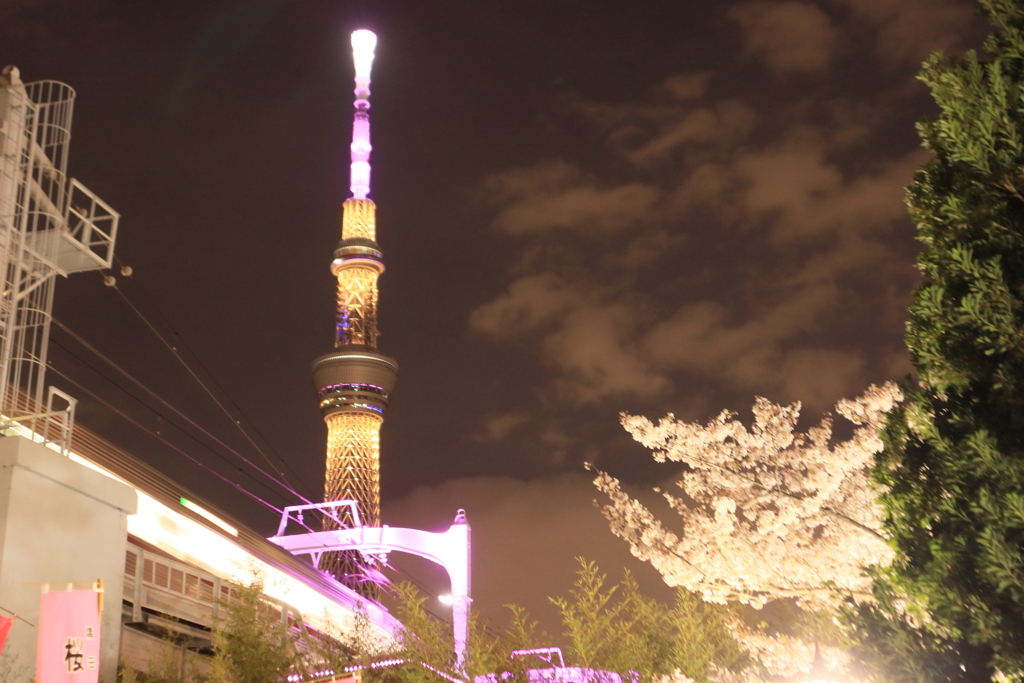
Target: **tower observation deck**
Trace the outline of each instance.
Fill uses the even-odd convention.
[[[317,358],[313,363],[313,380],[328,432],[324,501],[357,500],[362,526],[380,526],[379,459],[379,433],[397,378],[397,362],[377,352],[377,324],[378,278],[384,271],[383,256],[376,242],[375,205],[370,198],[370,74],[377,37],[368,30],[358,30],[351,35],[355,67],[355,108],[351,149],[350,197],[344,202],[341,241],[335,252],[330,272],[337,278],[337,316],[333,351]],[[360,573],[357,567],[358,555],[334,553],[322,559],[321,568],[331,572],[341,581]],[[339,521],[350,525],[354,520],[343,518]]]

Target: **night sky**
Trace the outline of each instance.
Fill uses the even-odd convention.
[[[576,554],[595,559],[617,580],[626,565],[660,596],[658,577],[608,532],[582,464],[590,461],[643,491],[677,473],[656,463],[617,425],[620,411],[704,421],[726,408],[747,416],[756,394],[781,402],[801,400],[808,420],[875,382],[906,377],[911,369],[901,338],[918,252],[902,200],[903,188],[924,159],[913,123],[933,110],[927,91],[914,77],[928,52],[976,47],[987,28],[963,0],[857,0],[718,2],[458,2],[1,0],[0,62],[18,65],[24,80],[59,79],[77,90],[69,171],[123,215],[116,254],[135,273],[110,289],[96,272],[59,281],[54,316],[132,375],[261,468],[271,467],[128,306],[128,300],[172,343],[295,488],[312,499],[322,491],[325,433],[310,381],[310,361],[332,348],[335,286],[329,268],[347,192],[353,81],[348,35],[359,27],[379,34],[372,84],[373,192],[387,270],[380,280],[380,350],[400,361],[399,386],[382,431],[383,522],[440,530],[464,506],[474,529],[475,606],[499,621],[503,603],[520,602],[548,621],[542,596],[567,592]],[[51,381],[81,398],[78,420],[269,535],[276,517],[155,439],[154,432],[274,505],[297,504],[298,497],[251,477],[253,469],[222,448],[201,446],[174,426],[179,421],[56,327],[51,352],[53,367],[86,389],[51,372]],[[140,431],[98,402],[94,393],[146,427]]]

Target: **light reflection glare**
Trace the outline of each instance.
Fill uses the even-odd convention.
[[[236,528],[226,522],[197,504],[183,497],[179,497],[179,501],[182,506],[198,514],[234,536],[238,537],[238,532]]]
[[[351,40],[355,65],[356,77],[369,78],[371,70],[377,38],[373,32],[365,29],[361,29],[352,33]]]
[[[322,632],[329,624],[346,629],[355,626],[356,603],[362,603],[373,626],[374,635],[382,642],[391,642],[399,624],[377,604],[364,602],[354,595],[347,599],[343,596],[331,597],[322,593],[278,567],[268,563],[211,529],[164,505],[142,491],[138,491],[138,512],[128,516],[128,532],[179,560],[234,582],[245,583],[254,574],[263,580],[265,594],[290,605],[299,611],[310,626]]]

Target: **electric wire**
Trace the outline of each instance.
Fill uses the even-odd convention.
[[[140,382],[57,319],[51,318],[57,326],[141,389],[207,436],[233,453],[269,479],[281,486],[286,486],[272,477],[205,430],[158,395]],[[203,466],[201,462],[189,456],[156,433],[119,411],[61,371],[51,365],[51,369],[122,417],[195,463],[216,474],[211,468]],[[165,419],[162,414],[110,378],[97,368],[51,337],[56,346],[133,399],[158,417]],[[234,464],[173,422],[167,419],[168,424],[174,427],[198,444],[220,458],[231,467],[261,486],[267,487],[250,473]],[[395,572],[426,595],[433,597],[432,592],[412,574],[392,561],[385,561],[382,565]],[[267,505],[271,505],[238,484],[233,484],[235,488]],[[450,620],[424,607],[424,612],[444,623]],[[303,521],[290,516],[290,519],[311,533],[316,532]],[[382,585],[382,589],[394,598],[395,592],[389,585]],[[283,515],[284,510],[271,506],[274,511]],[[229,479],[219,475],[220,480],[232,483]],[[300,497],[293,489],[286,487],[288,491]]]
[[[170,329],[176,340],[185,348],[222,393],[231,403],[240,416],[268,447],[286,469],[290,472],[309,495],[315,497],[312,489],[292,467],[277,450],[272,443],[249,417],[203,362],[200,356],[193,351],[185,339],[181,336],[140,284],[129,268],[129,274],[125,277],[132,282],[141,297],[166,327]],[[240,424],[228,415],[237,428],[248,438]],[[274,466],[254,442],[253,444],[272,467]],[[115,259],[124,272],[124,265],[116,254]],[[119,290],[119,294],[128,301],[124,292]],[[143,319],[152,330],[152,325]]]
[[[49,368],[88,394],[108,408],[135,426],[173,449],[194,463],[215,474],[222,480],[227,482],[257,500],[271,505],[254,494],[250,492],[239,484],[234,483],[194,458],[185,453],[162,437],[159,432],[155,432],[118,410],[82,385],[69,377],[68,375],[54,367],[51,362]],[[143,406],[161,418],[166,420],[160,413],[108,377],[94,366],[51,338],[54,344],[70,355],[78,360],[84,365],[138,402]],[[179,426],[167,419],[168,424],[176,428],[194,441],[219,457],[232,467],[266,489],[266,484],[260,481],[244,470],[226,459],[222,454],[218,453],[201,442]],[[316,531],[299,519],[290,518],[311,533],[316,533]],[[160,397],[143,385],[138,385],[173,409],[169,404]],[[107,360],[111,365],[127,376],[126,372],[111,361]],[[284,510],[271,506],[276,513],[284,516]],[[73,334],[70,330],[58,322],[58,325]],[[302,498],[295,492],[289,488],[287,490]],[[326,548],[326,544],[321,540],[321,544]],[[94,350],[97,355],[103,356],[99,352]],[[282,484],[271,478],[275,483]],[[279,496],[281,494],[273,493]]]
[[[283,516],[284,510],[275,506],[187,453],[160,435],[131,417],[68,375],[51,364],[49,368],[64,379],[125,420],[225,483],[276,513]],[[155,410],[112,380],[92,365],[65,347],[54,340],[57,346],[144,406],[159,416]],[[391,561],[385,561],[383,565],[399,574],[426,595],[432,596],[432,592],[412,574]],[[257,483],[263,484],[242,469],[211,449],[206,448],[243,474],[250,477]],[[446,623],[450,620],[428,609],[420,607],[428,614],[439,621]],[[293,517],[288,517],[310,533],[317,533],[308,524]],[[394,592],[388,584],[380,587],[394,598]],[[176,427],[199,444],[204,445],[172,422],[167,422]],[[66,331],[71,332],[65,326],[58,322],[59,326]],[[117,369],[125,375],[125,372],[110,362]],[[493,632],[500,637],[505,637],[497,632]],[[322,546],[327,547],[327,543],[321,542]],[[139,386],[149,392],[147,387]]]
[[[420,582],[412,575],[408,572],[402,569],[389,560],[383,563],[383,565],[401,575],[406,581],[414,586],[424,594],[433,598],[433,594]],[[446,619],[435,612],[420,605],[421,610],[438,621],[444,623],[450,623],[450,620]],[[387,586],[383,588],[394,599],[397,595],[397,589],[388,590],[391,586]]]
[[[108,409],[173,450],[201,468],[212,474],[217,478],[264,506],[278,514],[283,514],[283,510],[266,501],[187,453],[172,443],[143,425],[60,370],[52,366],[49,369],[59,374],[62,378],[90,396]]]
[[[61,376],[65,380],[87,394],[120,417],[181,455],[194,464],[212,474],[217,478],[283,517],[285,510],[277,507],[253,493],[184,451],[160,435],[131,417],[74,379],[51,364],[49,369]],[[316,533],[316,531],[303,522],[296,519],[290,518],[311,533]],[[90,365],[89,367],[109,381],[111,381]],[[321,544],[325,547],[328,545],[321,540]]]
[[[312,497],[312,490],[277,451],[266,437],[250,419],[192,349],[146,293],[133,276],[128,276],[141,296],[173,335],[175,340],[188,351],[201,368],[249,426],[258,435],[277,457],[280,462],[295,478]],[[210,398],[272,468],[276,470],[276,466],[242,426],[241,421],[235,419],[230,412],[182,357],[175,345],[170,343],[129,298],[121,288],[115,285],[114,288],[129,307],[170,351]],[[287,481],[284,471],[279,474]],[[119,265],[124,265],[117,259]]]
[[[179,362],[249,442],[273,468],[273,463],[210,390],[194,370],[190,367],[174,345],[169,342],[118,286],[113,287],[129,307],[150,330],[172,353]],[[175,338],[188,350],[199,365],[232,404],[238,412],[271,449],[282,463],[295,477],[306,490],[310,489],[273,447],[271,443],[251,421],[221,385],[213,374],[190,348],[180,335],[132,277],[128,276],[132,280],[142,296],[160,319],[171,331]],[[282,484],[236,452],[239,457],[266,476],[284,487],[306,503],[311,505],[311,501],[294,489],[281,471]],[[105,361],[120,372],[135,381],[126,372],[104,357]],[[297,522],[313,534],[314,530],[302,522]],[[69,329],[59,323],[62,328],[71,333]],[[118,265],[124,266],[118,258]],[[94,351],[97,355],[102,356],[98,351]],[[162,403],[167,403],[158,397]],[[180,415],[180,411],[174,410]]]
[[[61,322],[53,318],[60,328],[98,357],[178,416],[271,481],[285,489],[307,504],[312,502],[293,488],[283,472],[279,472],[281,479],[274,477],[216,437],[136,379]],[[277,469],[272,461],[179,353],[175,345],[170,343],[119,287],[114,286],[118,293],[127,305],[173,355],[221,411],[271,467]],[[136,421],[59,370],[53,370],[124,419],[239,491],[279,514],[284,515],[283,511],[191,456],[156,433]],[[309,487],[277,451],[261,431],[252,422],[210,371],[145,293],[141,286],[134,282],[139,292],[163,323],[170,329],[176,340],[190,352],[194,359],[217,387],[227,398],[238,413],[270,448],[281,462],[308,492]],[[159,417],[165,419],[159,412],[108,378],[104,374],[62,345],[56,343],[60,348],[109,381]],[[254,481],[266,487],[249,473],[234,464],[168,419],[168,423]],[[392,569],[427,595],[433,594],[410,573],[390,561],[383,565]],[[312,534],[316,532],[302,521],[291,518]],[[440,621],[449,621],[434,612],[424,609],[427,613]]]
[[[189,365],[177,350],[176,346],[167,341],[154,326],[124,293],[120,287],[113,287],[132,310],[162,342],[228,419],[234,424],[253,447],[271,467],[276,467],[269,458],[235,418],[202,379]],[[223,388],[216,381],[203,364],[199,361],[200,365],[223,392]],[[183,346],[187,347],[181,339],[180,335],[171,327],[172,332],[177,340],[181,341]],[[236,403],[232,401],[233,406],[242,414]],[[279,472],[282,478],[285,478],[284,472]]]
[[[218,445],[244,462],[269,480],[281,487],[307,504],[312,502],[290,486],[286,482],[267,472],[197,423],[145,385],[133,375],[129,373],[75,332],[54,317],[50,317],[53,323],[89,351],[150,396]],[[56,345],[102,376],[104,375],[68,349],[54,340]],[[206,446],[193,437],[199,444]],[[144,405],[141,400],[135,399]],[[150,408],[154,413],[158,412]]]
[[[412,574],[395,564],[390,559],[384,562],[384,566],[399,574],[404,580],[417,588],[423,594],[432,598],[436,598],[430,590]],[[441,616],[432,611],[421,606],[424,611],[439,620],[445,621]],[[393,598],[397,595],[397,591],[393,590],[390,594]]]
[[[166,417],[161,413],[122,386],[118,384],[90,363],[51,337],[51,342],[57,347],[118,389],[133,399],[140,405],[177,430],[203,448],[215,455],[240,474],[250,479],[256,484],[266,489],[273,495],[284,498],[281,494],[269,488],[266,483],[258,479],[252,474],[229,460],[222,454],[213,449],[207,444],[200,441],[197,437]],[[136,380],[135,384],[155,397],[168,408],[187,420],[188,418],[175,409],[169,404]],[[68,376],[56,369],[54,370],[66,378]],[[125,374],[123,370],[114,366],[118,370]],[[211,435],[207,434],[211,438],[216,439]],[[280,483],[275,480],[271,479],[275,483]]]

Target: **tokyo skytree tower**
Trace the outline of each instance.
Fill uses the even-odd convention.
[[[378,278],[384,271],[382,254],[375,240],[375,204],[370,198],[370,73],[377,39],[373,32],[358,29],[351,35],[355,67],[355,108],[351,149],[350,197],[344,202],[341,241],[335,252],[330,272],[337,278],[337,318],[333,351],[316,359],[313,364],[313,380],[328,431],[324,501],[353,500],[358,502],[359,520],[354,519],[348,508],[338,507],[339,520],[348,527],[357,524],[374,527],[380,526],[379,455],[379,433],[397,378],[397,362],[377,352],[377,320]],[[358,555],[345,553],[328,553],[322,560],[320,568],[331,572],[340,580],[356,580]]]

